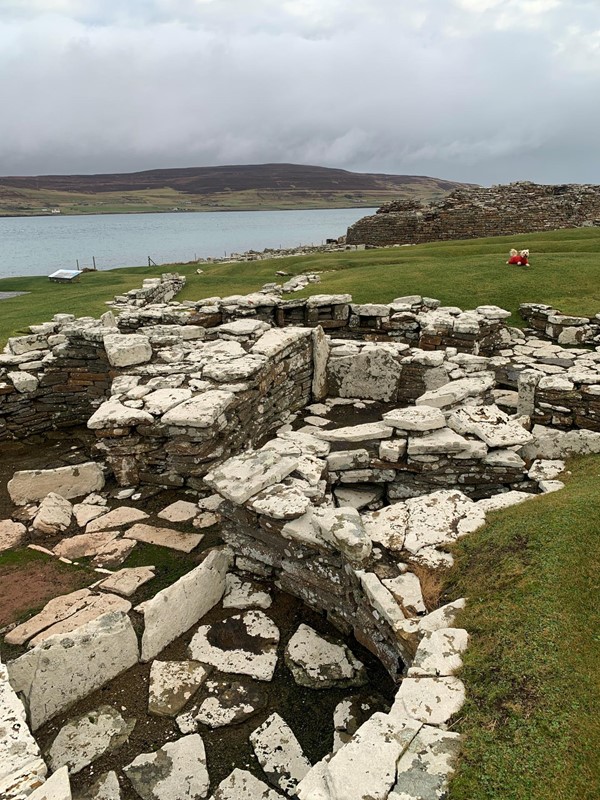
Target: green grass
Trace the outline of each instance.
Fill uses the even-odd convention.
[[[275,271],[282,270],[295,274],[311,270],[322,271],[322,282],[293,297],[317,293],[351,293],[356,302],[388,302],[400,295],[423,294],[439,298],[446,305],[457,305],[465,309],[491,302],[511,310],[515,323],[519,302],[543,302],[554,305],[566,313],[593,315],[600,310],[600,229],[592,228],[532,234],[526,236],[504,237],[352,252],[329,253],[245,263],[201,265],[205,274],[196,275],[197,264],[128,268],[84,274],[75,285],[51,284],[46,277],[9,278],[0,280],[0,291],[29,291],[29,295],[0,301],[0,343],[4,343],[7,337],[26,330],[26,326],[48,320],[56,312],[99,315],[106,308],[105,303],[116,294],[141,285],[142,278],[175,269],[186,275],[189,283],[177,299],[194,300],[215,295],[242,294],[257,290],[265,283],[276,280]],[[532,248],[532,268],[507,267],[505,263],[510,246]]]
[[[600,516],[600,458],[590,457],[570,461],[566,489],[494,515],[484,529],[462,540],[455,550],[457,559],[447,588],[452,597],[466,596],[470,601],[456,624],[470,631],[471,640],[461,677],[466,684],[467,700],[457,728],[465,734],[464,753],[450,793],[451,800],[596,800],[600,795],[600,550],[598,523]]]

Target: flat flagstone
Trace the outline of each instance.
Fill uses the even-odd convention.
[[[468,648],[469,636],[465,629],[455,628],[445,628],[432,632],[425,633],[417,649],[413,662],[408,671],[408,677],[429,676],[449,676],[455,674],[462,666],[461,654]]]
[[[402,607],[411,615],[425,614],[427,610],[424,602],[419,578],[413,572],[406,572],[392,579],[383,579],[382,583],[387,588]]]
[[[246,770],[236,769],[219,784],[210,800],[280,800],[281,795],[268,787],[264,782],[258,779]]]
[[[102,531],[95,533],[85,533],[65,538],[55,546],[53,552],[60,557],[68,558],[72,560],[81,558],[94,556],[99,553],[110,543],[117,538],[121,533],[117,530],[112,531]]]
[[[232,573],[228,573],[226,577],[226,591],[222,603],[224,608],[234,608],[242,610],[250,608],[268,609],[272,603],[272,597],[259,584],[249,581],[243,581],[237,576]]]
[[[204,479],[205,483],[224,497],[237,504],[242,504],[269,486],[280,482],[295,470],[298,464],[298,459],[294,457],[284,456],[273,450],[262,450],[260,451],[250,451],[230,459],[206,475]]]
[[[84,790],[82,794],[78,797],[78,800],[121,800],[121,792],[118,777],[115,771],[110,771],[102,775],[88,788]]]
[[[270,486],[251,498],[248,504],[255,512],[276,519],[292,519],[302,516],[307,510],[311,500],[295,486],[287,486],[281,482]]]
[[[409,516],[404,546],[407,551],[415,555],[427,547],[437,547],[454,541],[462,536],[475,531],[485,523],[485,513],[479,506],[458,490],[440,490],[423,496],[406,500]]]
[[[64,725],[48,750],[48,760],[50,768],[55,771],[62,766],[68,766],[70,774],[75,774],[108,752],[122,745],[129,737],[136,723],[135,719],[125,720],[118,711],[106,705],[72,718]]]
[[[74,630],[81,625],[109,611],[129,611],[131,604],[127,601],[114,595],[105,594],[95,595],[88,589],[81,589],[66,595],[60,596],[49,601],[41,612],[15,628],[6,634],[5,640],[8,644],[21,645],[32,639],[31,646],[36,644],[49,636]]]
[[[155,567],[151,566],[141,566],[143,567],[127,568],[122,569],[108,577],[99,584],[98,588],[104,591],[113,592],[122,596],[129,597],[135,593],[140,587],[155,577]]]
[[[139,523],[133,526],[126,531],[126,537],[134,540],[156,545],[183,552],[188,553],[196,548],[202,540],[203,534],[184,533],[170,528],[159,528],[147,524]]]
[[[315,436],[328,442],[359,442],[386,439],[391,437],[393,433],[393,428],[381,422],[374,422],[328,430],[315,430]]]
[[[193,720],[214,729],[242,722],[265,708],[267,704],[267,695],[254,682],[246,678],[221,678],[208,680],[202,690],[208,695],[199,704],[196,710],[192,712]]]
[[[293,794],[298,784],[311,768],[311,764],[303,753],[301,746],[290,727],[279,714],[274,713],[258,728],[249,737],[256,756],[268,780],[275,786],[287,794]]]
[[[455,732],[444,731],[432,726],[424,725],[398,762],[396,782],[387,800],[442,800],[447,797],[448,783],[460,753],[461,735]]]
[[[207,668],[195,661],[161,661],[155,660],[151,665],[149,684],[149,713],[159,716],[175,716],[197,692],[206,679],[209,673]]]
[[[136,792],[145,800],[198,800],[207,797],[209,786],[209,777],[206,765],[205,748],[201,737],[197,734],[181,737],[178,741],[168,743],[155,752],[141,754],[123,769]]]
[[[106,507],[83,502],[73,505],[73,511],[78,527],[84,527],[94,519],[106,514],[108,510]]]
[[[129,538],[118,538],[110,541],[100,549],[97,552],[92,561],[95,566],[108,568],[118,566],[122,564],[136,546],[137,542]]]
[[[418,432],[425,432],[445,427],[446,423],[444,415],[439,408],[427,406],[420,406],[392,410],[383,414],[383,421],[388,425],[405,431]]]
[[[373,512],[363,513],[362,518],[363,524],[367,534],[374,543],[380,544],[393,552],[400,552],[403,548],[408,522],[408,509],[405,503],[398,502]]]
[[[533,440],[532,434],[494,405],[470,407],[462,408],[452,413],[448,419],[448,425],[460,434],[468,433],[476,436],[486,443],[489,447],[504,448],[516,445],[525,445]]]
[[[385,800],[396,780],[397,762],[420,730],[421,723],[413,719],[396,719],[387,714],[377,713],[361,726],[350,742],[336,752],[330,759],[319,762],[298,785],[296,793],[299,800],[310,800],[340,798],[355,800]]]
[[[285,662],[297,684],[311,688],[330,688],[335,687],[344,688],[363,685],[367,680],[365,667],[344,643],[335,641],[318,633],[310,627],[302,623],[289,641],[285,649]]]
[[[242,614],[234,615],[213,624],[201,626],[191,641],[188,649],[191,658],[214,667],[222,672],[249,675],[258,680],[271,681],[277,662],[277,645],[279,641],[279,631],[271,619],[261,611],[251,610]]]
[[[437,725],[446,724],[462,707],[465,701],[465,686],[459,678],[451,676],[449,677],[425,677],[405,678],[398,691],[390,713],[390,717],[399,718],[411,717],[426,724]]]
[[[142,511],[133,507],[122,506],[111,511],[99,518],[93,520],[86,526],[86,533],[91,533],[119,528],[125,525],[148,518],[149,515]]]
[[[196,503],[180,500],[171,504],[158,513],[156,517],[172,522],[187,522],[191,520],[199,514],[199,509]]]

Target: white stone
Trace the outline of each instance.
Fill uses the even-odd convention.
[[[535,494],[514,490],[495,495],[489,498],[485,498],[477,502],[477,506],[486,513],[507,508],[535,498]]]
[[[310,503],[309,498],[295,486],[287,486],[281,483],[271,485],[251,498],[248,504],[255,512],[276,519],[292,519],[302,516],[307,510]]]
[[[364,485],[344,486],[342,485],[335,488],[333,492],[336,500],[340,506],[348,506],[358,510],[373,506],[372,504],[376,503],[380,504],[382,498],[384,494],[384,490],[383,486],[371,485]]]
[[[461,680],[453,676],[448,677],[427,677],[405,678],[398,691],[390,713],[390,717],[403,719],[407,716],[427,724],[436,725],[446,724],[462,707],[465,701],[465,687]]]
[[[363,524],[368,535],[374,543],[380,544],[393,552],[400,552],[403,548],[408,522],[408,509],[404,502],[398,502],[374,512],[369,512],[362,515]]]
[[[239,724],[255,714],[266,706],[267,700],[264,689],[249,679],[240,677],[234,678],[225,677],[214,680],[207,680],[203,692],[207,695],[197,707],[181,716],[189,716],[196,722],[214,729],[233,724]],[[181,727],[181,717],[178,716],[177,723]]]
[[[298,458],[282,456],[273,450],[263,450],[259,451],[250,451],[230,459],[206,475],[204,479],[205,483],[226,498],[237,504],[242,504],[267,487],[280,482],[295,470],[298,464]]]
[[[73,511],[78,527],[84,527],[92,520],[102,515],[107,513],[107,509],[104,507],[83,502],[73,505]]]
[[[223,412],[233,403],[235,396],[233,392],[218,390],[209,390],[202,394],[180,403],[162,416],[161,420],[163,424],[177,427],[208,428],[215,424]]]
[[[68,771],[68,767],[62,767],[49,777],[47,781],[41,786],[28,795],[28,800],[72,800],[72,796]]]
[[[284,447],[281,451],[285,456],[286,452],[285,447],[287,447],[290,455],[296,454],[305,456],[326,457],[330,450],[330,445],[325,441],[311,433],[297,431],[279,432],[277,440],[273,440],[265,445],[264,449],[268,449],[277,442],[279,446],[283,441]],[[290,448],[290,444],[297,448],[293,454]]]
[[[30,731],[26,721],[25,707],[9,683],[7,667],[0,662],[0,754],[0,797],[10,799],[20,800],[42,783],[47,772],[47,768],[41,756],[39,748]]]
[[[98,584],[98,588],[104,591],[114,592],[125,597],[130,597],[143,585],[155,577],[155,567],[151,566],[141,566],[143,567],[126,568],[119,570]]]
[[[52,492],[60,495],[68,500],[101,490],[105,483],[104,474],[99,465],[94,462],[87,462],[82,464],[46,470],[38,470],[18,471],[8,483],[7,488],[12,502],[17,505],[25,505],[31,502],[38,502]]]
[[[400,461],[405,454],[407,447],[407,443],[406,439],[398,438],[385,441],[381,441],[379,447],[379,458],[384,461],[396,462]]]
[[[83,625],[111,611],[121,611],[127,613],[132,606],[128,601],[111,594],[93,594],[89,589],[83,589],[50,600],[41,612],[20,625],[14,628],[6,635],[5,640],[10,644],[22,645],[30,639],[29,646],[35,646],[51,636],[62,635],[75,631]]]
[[[101,405],[89,419],[86,426],[91,430],[96,430],[112,428],[124,428],[152,424],[154,420],[153,416],[144,410],[133,408],[125,405],[119,401],[116,397],[112,397]]]
[[[223,600],[223,607],[244,610],[250,608],[268,609],[272,603],[272,599],[270,595],[253,582],[243,581],[238,577],[232,573],[228,573],[226,577],[226,590]]]
[[[115,771],[110,771],[100,776],[82,795],[78,797],[78,800],[121,800],[121,792],[118,778]]]
[[[484,464],[491,467],[515,469],[516,470],[524,470],[525,466],[524,460],[516,453],[512,450],[508,449],[497,449],[489,452],[483,460]]]
[[[405,628],[405,614],[392,593],[383,584],[376,574],[371,572],[357,571],[356,574],[367,597],[370,605],[375,610],[377,616],[385,620],[394,632],[400,634],[399,639],[403,639],[402,634]],[[405,662],[410,662],[410,654],[402,652]],[[402,644],[398,643],[399,649],[403,650]]]
[[[189,553],[199,545],[203,538],[203,534],[196,534],[178,531],[174,529],[168,528],[157,527],[141,523],[137,523],[126,531],[127,538],[164,547],[182,552]]]
[[[418,407],[424,405],[442,409],[449,407],[464,400],[468,397],[473,397],[482,394],[493,387],[495,379],[492,373],[481,373],[477,377],[460,379],[445,384],[438,389],[434,389],[425,393],[416,399],[415,403]]]
[[[269,781],[287,794],[293,794],[298,784],[311,768],[311,764],[305,756],[299,743],[292,730],[279,714],[275,713],[270,715],[262,725],[251,733],[249,739],[255,754]]]
[[[97,533],[87,534],[81,534],[65,538],[56,545],[53,550],[54,554],[63,558],[68,558],[72,560],[86,557],[95,556],[105,551],[105,548],[113,543],[119,535],[119,531],[102,531]]]
[[[517,422],[511,421],[509,417],[495,405],[468,407],[462,408],[452,413],[448,419],[448,425],[459,433],[476,435],[490,447],[499,448],[504,448],[516,445],[522,445],[532,441],[532,435]]]
[[[377,713],[361,726],[350,742],[337,751],[330,759],[317,763],[297,787],[296,794],[299,800],[386,800],[396,780],[397,763],[421,728],[421,724],[413,719],[397,719],[387,714]]]
[[[16,390],[20,393],[28,393],[36,391],[39,385],[39,381],[37,377],[25,371],[20,371],[16,372],[9,372],[8,377],[12,382]]]
[[[231,774],[220,783],[212,796],[209,800],[277,800],[281,797],[278,793],[271,789],[263,782],[253,776],[250,772],[235,768]]]
[[[418,647],[412,664],[409,669],[407,674],[409,678],[420,676],[450,676],[455,674],[462,666],[461,654],[466,650],[469,640],[469,635],[465,629],[455,628],[445,628],[432,632],[426,632]]]
[[[387,588],[402,607],[409,614],[417,615],[426,613],[426,608],[424,602],[419,578],[413,572],[407,572],[392,579],[383,579],[382,583]]]
[[[285,650],[285,661],[297,684],[313,688],[321,688],[359,686],[366,682],[366,673],[363,665],[343,642],[335,642],[319,634],[311,627],[301,624],[289,641]]]
[[[342,507],[335,509],[329,509],[316,518],[323,538],[335,546],[349,559],[354,562],[359,563],[368,558],[372,549],[372,542],[364,528],[360,514],[355,508],[347,507]]]
[[[548,459],[552,460],[561,459],[575,455],[583,455],[600,453],[600,433],[583,429],[567,431],[562,431],[539,425],[535,425],[532,431],[533,441],[525,446],[520,452],[524,459]]]
[[[441,490],[416,498],[409,498],[406,502],[409,512],[409,517],[404,547],[411,553],[417,555],[422,548],[429,546],[434,547],[452,542],[461,537],[476,530],[485,523],[485,515],[482,509],[462,493],[456,490]]]
[[[133,507],[121,506],[109,512],[100,518],[96,518],[86,525],[86,533],[92,533],[119,528],[131,523],[136,522],[148,518],[148,514],[140,510]]]
[[[190,657],[205,664],[209,664],[222,672],[249,675],[257,680],[271,681],[277,662],[277,645],[279,641],[279,631],[271,619],[261,611],[251,610],[239,615],[235,615],[210,625],[200,626],[190,643],[189,650]],[[239,629],[239,640],[244,642],[254,639],[252,649],[236,648],[234,642],[236,637],[234,633]]]
[[[192,390],[183,388],[168,388],[156,390],[144,396],[144,410],[155,416],[160,416],[186,400],[190,399],[192,395]]]
[[[533,462],[528,472],[528,477],[534,480],[540,481],[543,480],[552,480],[558,477],[565,469],[565,462],[562,460],[548,460],[538,459]]]
[[[327,339],[322,328],[319,326],[312,331],[313,356],[312,396],[314,400],[321,400],[325,398],[327,393],[327,367],[330,349]]]
[[[158,513],[156,517],[172,522],[186,522],[198,515],[199,511],[197,504],[187,501],[180,500],[171,504]]]
[[[209,787],[209,777],[206,765],[206,758],[204,744],[199,734],[193,734],[166,744],[155,752],[141,754],[128,765],[123,770],[138,794],[146,800],[198,800],[207,796]]]
[[[419,630],[422,632],[432,632],[444,628],[453,627],[458,613],[465,608],[466,604],[465,598],[461,598],[453,602],[449,603],[430,613],[419,621]]]
[[[71,522],[72,512],[72,506],[70,502],[58,494],[50,493],[42,500],[37,513],[33,521],[33,528],[43,533],[50,534],[55,534],[66,530],[69,526]]]
[[[195,694],[208,677],[208,671],[203,665],[193,661],[171,661],[165,662],[154,660],[151,665],[149,684],[149,699],[148,710],[150,714],[161,716],[175,716]]]
[[[333,442],[358,442],[385,439],[390,438],[393,433],[393,429],[381,422],[374,422],[345,427],[329,430],[316,430],[315,436],[326,441]]]
[[[63,766],[67,766],[71,775],[76,774],[105,754],[119,746],[126,741],[136,723],[135,719],[126,721],[119,712],[109,706],[105,705],[87,712],[68,721],[61,729],[48,750],[48,763],[53,772]]]
[[[25,538],[27,530],[23,524],[8,519],[4,520],[0,520],[0,552],[17,547],[22,543]]]
[[[418,432],[423,432],[435,430],[446,426],[445,418],[440,409],[428,406],[422,406],[418,407],[411,407],[393,410],[383,414],[383,421],[388,425],[405,431]]]
[[[136,608],[144,616],[144,632],[142,638],[142,661],[149,661],[171,642],[195,624],[221,599],[225,590],[225,576],[231,564],[232,554],[228,548],[219,548],[211,551],[200,565],[169,586],[157,593],[152,599],[145,602]]]
[[[408,748],[398,762],[396,782],[387,800],[444,800],[447,796],[449,778],[452,773],[460,752],[461,735],[454,732],[443,731],[431,726],[423,726]]]
[[[104,345],[109,362],[114,367],[125,367],[145,363],[151,359],[152,355],[152,348],[148,338],[140,334],[122,334],[117,333],[104,335]]]
[[[110,612],[65,635],[52,636],[10,663],[9,668],[9,678],[14,690],[23,693],[29,707],[32,729],[35,730],[46,721],[132,666],[138,661],[138,647],[137,638],[130,620],[124,612]]]
[[[562,481],[554,480],[543,480],[539,482],[539,487],[543,494],[549,493],[562,490],[566,486]]]
[[[465,450],[468,446],[468,441],[458,434],[449,428],[445,427],[422,436],[409,436],[407,450],[409,458],[416,456],[458,453]]]

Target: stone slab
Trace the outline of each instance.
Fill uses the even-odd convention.
[[[207,474],[204,479],[205,483],[224,497],[237,504],[241,504],[268,487],[280,482],[294,471],[298,465],[298,459],[294,457],[283,456],[273,450],[263,450],[247,452],[232,458]]]
[[[325,689],[334,687],[343,688],[364,685],[367,679],[365,667],[345,644],[320,634],[308,625],[301,624],[290,639],[285,649],[285,661],[298,685],[316,689]]]
[[[168,743],[155,752],[141,754],[128,765],[123,770],[137,793],[144,800],[198,800],[207,796],[209,787],[209,777],[206,765],[206,758],[204,744],[199,734],[191,734],[176,741]]]
[[[200,565],[183,576],[177,581],[159,592],[151,599],[135,608],[144,616],[144,632],[142,638],[142,661],[149,661],[170,643],[202,618],[221,598],[225,590],[225,576],[232,562],[232,552],[227,548],[216,548],[210,552]]]
[[[311,766],[291,728],[279,714],[275,713],[269,716],[261,726],[251,733],[249,739],[255,754],[269,782],[287,794],[294,794],[298,784],[309,771]]]
[[[62,467],[55,469],[18,471],[8,483],[7,488],[12,502],[17,505],[25,505],[31,502],[38,502],[53,491],[68,500],[101,490],[105,484],[104,474],[100,466],[94,462],[87,462],[78,465]]]
[[[111,612],[100,617],[67,634],[52,636],[10,663],[9,668],[9,679],[14,690],[22,693],[28,705],[32,729],[36,731],[43,723],[137,663],[139,654],[137,638],[130,620],[124,612]]]
[[[169,528],[157,527],[142,523],[138,523],[127,530],[125,534],[127,538],[164,547],[185,553],[189,553],[199,545],[203,538],[203,534],[186,533]]]
[[[148,709],[149,713],[159,716],[176,716],[196,693],[208,677],[209,671],[200,663],[193,661],[161,661],[155,660],[151,665],[149,684],[149,702]]]

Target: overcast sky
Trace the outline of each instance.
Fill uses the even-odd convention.
[[[0,174],[88,173],[219,164],[288,162],[340,167],[359,171],[422,174],[487,184],[517,180],[600,183],[600,0],[0,0]]]

